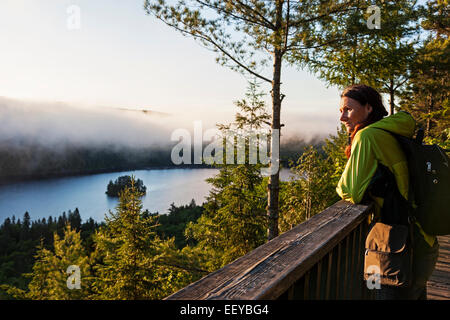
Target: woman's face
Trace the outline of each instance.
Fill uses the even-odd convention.
[[[346,127],[348,134],[354,131],[355,126],[363,122],[367,119],[369,115],[373,108],[368,104],[364,105],[361,104],[356,100],[345,96],[341,98],[340,105],[340,109],[341,115],[340,120]]]

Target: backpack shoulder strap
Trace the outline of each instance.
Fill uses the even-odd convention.
[[[380,128],[374,128],[387,132],[393,136],[397,140],[400,145],[400,147],[405,154],[405,156],[408,160],[408,156],[404,146],[405,141],[411,141],[408,143],[417,143],[422,144],[423,136],[423,130],[424,129],[420,128],[416,136],[416,138],[412,139],[396,134],[388,130]],[[408,222],[411,223],[415,221],[414,212],[414,193],[413,189],[412,184],[408,176],[408,197],[407,201],[408,207]],[[410,166],[408,164],[408,170],[411,170]],[[411,172],[409,172],[409,176],[411,175]]]

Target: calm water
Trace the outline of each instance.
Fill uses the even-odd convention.
[[[153,212],[166,213],[172,202],[179,206],[187,204],[193,199],[199,204],[203,203],[210,190],[210,186],[204,179],[214,176],[219,170],[213,169],[153,169],[99,174],[14,183],[6,185],[0,185],[0,225],[8,217],[14,215],[18,218],[22,218],[24,213],[28,211],[32,220],[50,216],[57,217],[64,211],[79,209],[83,222],[91,216],[94,220],[101,221],[109,210],[114,210],[118,202],[116,198],[108,197],[105,193],[108,182],[114,180],[123,175],[133,175],[137,178],[142,180],[147,189],[147,193],[143,199],[143,208]],[[283,169],[280,174],[281,179],[287,179],[290,171]]]
[[[107,184],[110,180],[114,180],[123,175],[133,175],[137,178],[142,180],[147,187],[147,195],[142,199],[144,209],[148,209],[152,212],[166,213],[172,202],[176,205],[188,204],[193,198],[198,205],[202,203],[209,192],[210,186],[205,182],[206,178],[213,176],[217,173],[216,169],[165,169],[160,170],[142,170],[99,174],[15,183],[0,186],[0,224],[6,217],[14,215],[21,218],[26,210],[28,211],[32,220],[52,215],[54,217],[60,215],[64,211],[79,209],[83,221],[90,217],[98,221],[103,220],[106,212],[115,208],[118,203],[118,199],[109,197],[105,193]]]

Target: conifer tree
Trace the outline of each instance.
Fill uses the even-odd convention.
[[[334,203],[338,200],[335,188],[347,161],[344,153],[344,149],[348,140],[348,136],[343,125],[336,133],[325,140],[325,145],[318,149],[318,147],[309,146],[299,158],[295,164],[291,162],[291,172],[294,173],[296,178],[282,184],[280,203],[280,232],[284,232],[305,221]]]
[[[325,144],[322,148],[326,156],[327,160],[330,164],[330,170],[331,172],[330,177],[331,181],[330,182],[333,187],[336,187],[344,170],[348,160],[345,154],[345,150],[346,146],[350,143],[349,136],[345,127],[342,123],[335,135],[330,134],[328,138],[325,139]],[[337,193],[333,195],[337,197]],[[334,200],[329,200],[332,202]]]
[[[35,255],[35,261],[32,268],[32,272],[24,274],[23,276],[31,279],[28,285],[28,290],[24,290],[11,285],[5,285],[7,284],[0,285],[0,288],[6,292],[12,298],[21,300],[25,299],[40,300],[47,300],[51,299],[50,288],[48,282],[52,270],[50,262],[51,252],[44,247],[42,238],[37,248],[37,252]]]
[[[450,66],[449,55],[450,57],[449,22],[449,16],[448,1],[428,1],[426,10],[425,19],[422,24],[425,30],[430,34],[418,51],[412,66],[413,72],[407,88],[402,97],[401,108],[411,113],[417,121],[419,126],[425,130],[426,141],[429,143],[438,143],[445,149],[450,149],[450,105],[449,100],[450,84],[450,78],[449,74]]]
[[[340,15],[330,16],[322,21],[321,28],[317,29],[316,37],[318,42],[323,44],[308,51],[306,56],[295,57],[317,74],[330,85],[334,85],[341,88],[358,83],[363,83],[371,86],[388,95],[389,99],[390,113],[393,114],[396,106],[396,97],[400,95],[412,73],[411,66],[419,42],[420,20],[422,9],[415,0],[405,0],[397,1],[388,1],[376,2],[381,23],[376,27],[372,23],[371,16],[375,12],[370,10],[370,2],[360,0],[354,8]],[[337,39],[345,39],[340,41],[332,41]]]
[[[78,300],[87,298],[90,292],[91,280],[89,259],[82,243],[80,233],[67,224],[64,231],[64,237],[60,238],[56,232],[54,236],[54,254],[49,255],[48,259],[51,267],[50,277],[48,283],[50,290],[50,297],[54,300]],[[79,282],[75,277],[70,270],[70,265],[79,270]],[[67,283],[72,280],[73,287]],[[79,285],[79,287],[73,282],[77,281]]]
[[[254,150],[258,150],[257,142],[251,140],[248,133],[265,132],[261,129],[267,125],[268,115],[265,110],[265,104],[256,80],[250,83],[245,98],[234,103],[240,111],[236,114],[234,123],[218,125],[225,140],[229,134],[232,138],[241,139],[245,142],[245,158],[243,163],[217,165],[220,169],[216,176],[206,180],[213,186],[204,206],[204,212],[197,222],[188,224],[186,231],[187,236],[198,241],[197,248],[211,256],[205,267],[211,271],[221,267],[252,250],[265,242],[265,230],[267,226],[267,220],[265,214],[265,208],[267,200],[264,190],[265,186],[261,172],[262,164],[250,164],[249,155],[250,146],[254,144]],[[236,161],[238,150],[233,150],[233,156]]]
[[[32,273],[28,274],[31,280],[28,286],[28,291],[24,297],[34,300],[46,300],[51,299],[50,289],[48,281],[50,277],[51,269],[51,265],[50,261],[53,254],[48,250],[44,246],[42,240],[38,247],[38,249],[34,259],[36,259],[34,264]]]
[[[281,231],[286,231],[296,225],[308,219],[315,214],[323,210],[330,205],[329,200],[331,196],[335,194],[333,190],[335,186],[332,186],[330,178],[332,172],[330,164],[324,156],[320,154],[315,147],[309,146],[297,161],[296,165],[290,169],[296,174],[298,180],[293,180],[285,186],[286,191],[283,207],[282,216],[280,226]]]
[[[54,251],[46,249],[42,240],[40,241],[31,273],[24,276],[31,278],[27,291],[14,288],[10,286],[3,286],[3,289],[16,298],[21,299],[44,300],[78,300],[88,298],[90,287],[90,271],[89,260],[86,254],[80,238],[80,233],[73,230],[68,223],[64,230],[64,235],[62,239],[55,231],[54,236]],[[74,266],[79,272],[79,282],[80,286],[69,286],[68,281],[71,281],[71,273],[67,273],[70,266]]]
[[[271,86],[272,106],[271,125],[273,145],[276,149],[280,146],[281,126],[281,105],[285,96],[282,92],[282,69],[285,62],[299,63],[303,61],[305,50],[326,44],[317,42],[317,38],[313,36],[320,23],[332,16],[339,16],[354,6],[358,1],[334,1],[310,0],[306,1],[276,0],[271,1],[259,0],[205,0],[201,1],[193,0],[168,1],[162,0],[145,0],[144,7],[147,13],[151,14],[182,34],[193,38],[205,47],[217,53],[217,62],[234,70],[266,82]],[[278,159],[272,154],[271,166],[272,170],[267,187],[268,240],[278,236],[279,194],[279,171]],[[334,39],[330,40],[336,43],[343,39]]]
[[[120,200],[115,212],[111,212],[105,218],[106,224],[95,236],[95,242],[96,250],[91,258],[95,261],[95,273],[92,299],[116,299],[125,300],[158,299],[162,298],[185,285],[191,280],[189,273],[176,266],[171,266],[169,262],[174,260],[173,254],[178,252],[174,244],[174,239],[163,241],[156,234],[155,229],[157,225],[156,217],[143,214],[141,198],[142,194],[135,189],[133,177],[131,188],[125,188],[120,195]]]

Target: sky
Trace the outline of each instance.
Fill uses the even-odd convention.
[[[0,0],[0,97],[21,101],[38,102],[34,105],[38,112],[45,109],[45,104],[58,102],[87,107],[142,108],[174,114],[187,121],[202,120],[209,125],[232,120],[237,109],[232,102],[243,98],[247,85],[247,80],[244,76],[216,63],[214,53],[204,48],[191,38],[184,37],[152,16],[146,15],[141,0]],[[326,84],[307,72],[284,66],[282,77],[282,92],[287,97],[283,100],[281,120],[285,125],[285,132],[295,135],[334,133],[339,123],[339,91],[335,88],[327,88]],[[72,10],[79,10],[79,24],[73,19],[78,12]],[[264,90],[268,93],[271,88],[264,86]]]

